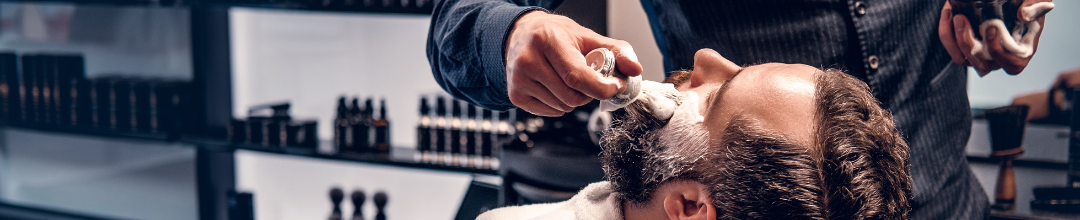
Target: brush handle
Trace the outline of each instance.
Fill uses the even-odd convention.
[[[998,178],[995,188],[994,197],[995,201],[992,207],[993,208],[1001,210],[1012,210],[1015,208],[1016,194],[1017,196],[1014,170],[1012,165],[1013,157],[1011,156],[1002,157]]]

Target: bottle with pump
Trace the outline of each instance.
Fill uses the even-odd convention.
[[[462,141],[463,137],[462,132],[461,109],[460,100],[454,99],[452,101],[451,109],[452,113],[450,119],[449,136],[450,151],[449,149],[450,161],[449,165],[456,166],[460,166],[462,147]]]
[[[464,160],[463,166],[472,167],[476,165],[477,148],[478,147],[477,142],[479,133],[478,130],[476,107],[470,104],[466,104],[466,115],[465,119],[463,147],[464,153]]]
[[[430,108],[428,104],[427,98],[422,96],[420,100],[420,104],[419,111],[420,113],[417,128],[417,150],[419,154],[419,160],[422,162],[429,162],[431,159],[432,135],[431,130],[432,120],[430,116]]]
[[[373,123],[374,128],[375,132],[375,140],[374,151],[380,153],[385,154],[389,154],[391,145],[390,142],[390,123],[387,118],[386,105],[385,99],[381,99],[379,109],[379,116]]]
[[[434,143],[435,141],[433,157],[434,157],[433,163],[443,163],[443,154],[446,150],[447,144],[448,122],[446,116],[446,104],[445,100],[442,96],[438,96],[436,100],[436,111],[435,126],[433,130],[435,134]]]

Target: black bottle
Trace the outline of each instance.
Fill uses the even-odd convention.
[[[317,120],[300,120],[298,121],[290,121],[286,128],[286,133],[285,140],[286,145],[306,148],[317,152]]]
[[[73,87],[71,95],[72,102],[71,109],[72,113],[71,118],[71,124],[78,126],[92,126],[93,110],[92,101],[90,98],[90,94],[93,87],[90,80],[81,78],[72,80],[72,87]]]
[[[291,120],[291,117],[288,112],[291,105],[288,103],[284,103],[268,106],[268,107],[272,109],[271,121],[266,125],[267,131],[266,133],[267,137],[267,141],[266,145],[279,148],[287,145],[288,141],[288,126]]]
[[[430,153],[432,149],[432,134],[431,130],[432,120],[430,116],[430,108],[428,104],[427,98],[422,96],[420,99],[419,116],[417,127],[417,150],[419,154],[419,161],[424,162],[430,162]]]
[[[76,109],[78,94],[78,84],[85,76],[84,60],[81,54],[72,54],[60,57],[59,77],[57,80],[58,93],[54,94],[57,99],[59,111],[58,114],[59,122],[64,125],[75,125],[79,122],[75,120],[78,116]]]
[[[235,143],[244,143],[247,139],[246,135],[248,134],[247,129],[247,122],[243,120],[237,119],[230,119],[230,122],[226,130],[226,137],[230,142]]]
[[[183,108],[188,100],[186,96],[188,89],[188,84],[180,82],[158,82],[153,89],[151,97],[153,98],[151,110],[152,111],[150,125],[152,131],[177,132],[181,130],[184,126],[183,122],[187,118],[185,112],[190,111]]]
[[[20,121],[29,123],[34,121],[33,120],[35,112],[37,112],[35,99],[37,95],[35,91],[37,88],[35,84],[36,80],[38,67],[37,62],[37,56],[30,54],[24,54],[20,56],[21,85],[19,91],[19,97],[21,104],[21,116]]]
[[[114,116],[112,109],[112,103],[110,98],[113,94],[112,89],[113,80],[106,78],[99,78],[94,80],[94,87],[90,97],[93,99],[95,116],[93,119],[95,126],[105,128],[110,128],[114,120],[110,116]]]
[[[152,81],[141,81],[133,82],[132,86],[131,101],[132,110],[131,117],[131,126],[134,130],[151,131],[150,119],[151,117],[152,106],[150,102],[151,98],[150,97],[154,86]]]
[[[354,97],[351,102],[348,108],[348,112],[346,118],[348,124],[347,133],[347,144],[348,148],[345,152],[353,154],[362,153],[366,148],[366,128],[363,122],[364,111],[362,106],[359,103],[359,99]]]
[[[0,117],[9,121],[14,121],[18,116],[19,109],[18,90],[19,86],[18,77],[18,58],[15,53],[5,52],[0,54]]]
[[[378,153],[382,153],[385,154],[390,152],[390,123],[387,118],[386,105],[385,99],[381,99],[379,109],[379,117],[373,121],[375,141],[374,148],[373,150]]]
[[[511,126],[510,118],[512,111],[505,111],[498,114],[499,121],[497,122],[493,132],[495,141],[492,146],[491,153],[489,157],[488,162],[485,167],[497,169],[499,164],[498,158],[499,150],[507,143],[508,143],[514,132]]]
[[[352,130],[352,135],[354,148],[358,153],[362,153],[370,151],[372,146],[370,135],[373,121],[373,111],[374,107],[370,98],[365,100],[363,109],[358,105],[358,99],[353,99],[354,107],[352,111],[355,114],[353,118],[354,122]]]
[[[450,147],[449,154],[450,152],[451,158],[450,165],[456,166],[460,165],[463,141],[464,136],[462,134],[461,108],[460,101],[456,99],[454,99],[451,106],[452,112],[450,119],[449,135]]]
[[[35,113],[36,120],[44,124],[50,124],[53,122],[54,108],[52,101],[52,83],[56,77],[56,68],[54,56],[44,54],[39,56],[39,74],[37,84],[37,89],[38,93],[36,102],[38,103],[38,113]]]
[[[110,126],[115,129],[124,130],[130,130],[131,128],[132,108],[131,103],[132,85],[130,79],[119,78],[114,81],[110,96],[112,112]]]
[[[476,107],[470,104],[466,104],[466,110],[464,132],[464,140],[463,142],[465,163],[462,165],[468,167],[473,167],[479,164],[478,145],[478,140],[479,130],[477,116]]]
[[[494,136],[492,132],[494,127],[492,111],[487,109],[482,109],[482,119],[479,123],[480,130],[479,131],[479,137],[478,142],[479,152],[478,152],[480,160],[478,167],[485,168],[489,168],[490,160],[491,158],[494,140]]]
[[[434,143],[435,141],[433,157],[434,157],[433,163],[442,163],[444,159],[443,154],[446,152],[448,131],[448,124],[446,116],[446,109],[445,100],[442,96],[438,96],[436,100],[436,110],[435,127],[432,129],[435,134]]]
[[[349,134],[348,129],[350,128],[348,118],[348,110],[346,106],[346,98],[343,96],[339,98],[337,105],[336,114],[333,124],[334,130],[334,144],[336,151],[340,154],[349,148],[347,145],[348,143],[348,136]]]

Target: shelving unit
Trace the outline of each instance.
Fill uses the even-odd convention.
[[[433,4],[430,0],[402,1],[329,0],[325,1],[292,0],[282,1],[216,1],[204,0],[182,1],[98,0],[59,0],[53,1],[22,0],[0,2],[21,3],[67,4],[101,6],[163,8],[186,10],[190,13],[190,32],[192,77],[190,82],[192,86],[189,121],[185,121],[185,128],[178,132],[145,132],[23,123],[0,123],[0,130],[12,130],[25,131],[46,137],[79,137],[105,141],[138,142],[189,147],[186,151],[193,151],[194,181],[197,215],[198,219],[228,219],[229,210],[228,199],[229,191],[236,188],[236,167],[234,154],[238,149],[265,152],[293,157],[361,164],[382,165],[450,173],[494,175],[495,170],[465,168],[412,162],[412,152],[399,152],[397,147],[392,155],[334,156],[294,147],[271,147],[256,145],[230,143],[223,138],[225,128],[232,115],[232,98],[226,94],[231,94],[231,65],[229,8],[236,7],[286,10],[418,15],[430,14]],[[45,206],[27,205],[0,200],[0,204],[16,209],[22,207],[62,214],[69,211],[74,216],[97,216],[83,215],[81,211]],[[106,218],[117,217],[107,215],[100,216]]]

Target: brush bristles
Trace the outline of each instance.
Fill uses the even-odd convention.
[[[1023,151],[1022,150],[1015,150],[1022,147],[1022,141],[1026,122],[1026,118],[1028,110],[1028,106],[1018,105],[1009,106],[986,110],[985,114],[989,127],[991,143],[991,147],[994,152],[993,155],[998,156],[1004,156],[996,154],[1015,154]]]

